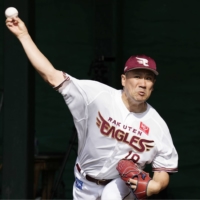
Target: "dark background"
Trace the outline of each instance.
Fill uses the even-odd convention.
[[[92,79],[92,75],[87,73],[91,70],[91,63],[102,55],[116,60],[111,62],[107,61],[103,64],[108,67],[108,84],[116,88],[121,88],[120,77],[125,61],[133,54],[147,54],[156,60],[159,73],[153,94],[148,102],[157,110],[167,123],[179,155],[179,172],[173,175],[167,192],[167,199],[199,199],[200,179],[200,160],[199,156],[200,126],[200,104],[199,100],[200,92],[199,84],[200,70],[200,23],[199,0],[150,0],[55,0],[35,0],[34,21],[34,40],[39,48],[57,69],[63,70],[79,79]],[[33,92],[34,101],[34,127],[35,137],[39,140],[39,153],[66,152],[69,140],[73,132],[73,125],[72,118],[61,96],[45,83],[34,71],[35,87]],[[73,167],[76,155],[72,152],[66,165],[63,177],[65,184],[66,197],[70,199],[73,181]],[[2,35],[0,41],[1,47],[5,39],[5,34],[10,34],[5,28],[4,4],[0,0],[0,27]],[[5,70],[3,62],[5,54],[4,49],[0,47],[0,89],[4,88],[5,79],[10,79],[4,76]],[[0,145],[3,146],[4,122],[4,112],[0,111]],[[19,17],[23,16],[24,9],[19,10]],[[16,0],[14,7],[19,8]],[[12,84],[15,84],[15,80],[11,79]],[[15,65],[9,67],[19,68]],[[18,94],[12,98],[18,98]],[[20,46],[19,42],[15,44]]]

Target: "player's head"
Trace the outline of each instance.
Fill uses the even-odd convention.
[[[145,55],[134,55],[132,56],[126,61],[124,69],[124,73],[125,73],[132,70],[139,69],[144,69],[152,71],[155,75],[158,75],[158,71],[157,70],[155,61],[150,57],[149,57]]]
[[[127,99],[139,103],[145,102],[150,96],[152,91],[153,91],[153,87],[156,79],[156,75],[158,75],[158,74],[155,61],[151,58],[144,55],[138,55],[136,56],[132,56],[126,61],[124,69],[124,73],[121,77],[122,84],[123,88],[123,92]]]

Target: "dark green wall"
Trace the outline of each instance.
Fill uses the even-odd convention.
[[[1,45],[0,52],[0,89],[4,88],[3,87],[3,61],[2,63],[3,59],[3,47],[2,49],[3,43],[3,35],[4,19],[5,19],[3,14],[1,14],[0,21],[0,47]],[[2,109],[0,112],[0,146],[2,146],[2,129],[3,131],[2,126]],[[0,9],[1,13],[4,13],[3,8],[2,1],[0,1]],[[0,90],[0,100],[2,97],[2,93]],[[0,152],[2,152],[2,148],[0,148]]]
[[[104,41],[111,41],[112,46],[109,46],[109,56],[117,56],[116,62],[111,66],[113,72],[111,75],[113,85],[118,88],[120,87],[119,75],[123,68],[123,64],[130,55],[135,54],[146,54],[152,56],[156,60],[159,73],[153,94],[149,101],[150,104],[155,107],[167,123],[170,129],[174,143],[179,154],[179,172],[172,176],[168,192],[171,199],[198,199],[200,196],[198,192],[200,175],[199,142],[200,119],[199,115],[200,109],[199,101],[200,91],[199,87],[200,65],[199,57],[200,47],[200,26],[199,22],[200,16],[199,8],[200,4],[199,0],[193,0],[189,1],[183,0],[174,1],[170,0],[154,0],[150,1],[144,0],[137,1],[129,0],[119,1],[113,0],[110,8],[112,13],[107,16],[109,23],[106,23],[106,13],[97,13],[96,5],[101,1],[89,0],[75,0],[71,1],[61,0],[56,1],[36,0],[36,16],[35,23],[36,30],[35,41],[42,52],[46,55],[56,68],[65,71],[78,78],[84,79],[89,78],[88,73],[90,65],[95,56],[96,51],[95,46],[97,39]],[[36,136],[39,141],[39,152],[65,152],[69,143],[69,139],[73,131],[73,124],[71,116],[61,96],[51,88],[36,74],[35,97],[35,126]],[[67,197],[71,199],[71,191],[73,179],[73,166],[75,159],[75,153],[72,153],[66,167],[64,178]],[[1,31],[4,26],[4,15],[1,15],[0,22]],[[0,87],[2,87],[2,65],[0,62]],[[97,30],[104,32],[101,38],[95,31]],[[3,60],[3,51],[1,47],[0,52],[0,60]],[[0,122],[0,140],[2,136],[1,121]],[[111,30],[110,34],[106,33],[107,28]],[[0,45],[2,42],[2,37],[0,37]],[[0,112],[0,120],[3,118]],[[0,1],[0,11],[2,6]],[[98,14],[99,18],[94,17]]]
[[[89,68],[91,63],[94,58],[94,1],[92,0],[83,1],[79,0],[73,1],[56,1],[38,0],[36,3],[36,43],[41,50],[49,59],[56,68],[66,72],[78,78],[89,78],[88,75]],[[36,116],[35,118],[36,122],[35,126],[36,136],[39,141],[39,149],[40,153],[49,152],[65,152],[69,144],[69,140],[74,131],[73,130],[73,123],[71,115],[68,110],[61,95],[48,86],[36,73],[36,97],[35,95],[36,103],[35,112]],[[74,177],[73,170],[76,154],[72,151],[65,168],[65,172],[63,175],[66,197],[71,199],[72,195],[72,188]]]
[[[36,43],[41,50],[50,60],[56,68],[67,72],[70,74],[79,78],[88,78],[87,73],[89,69],[89,66],[93,58],[93,34],[94,30],[93,23],[94,12],[92,0],[84,1],[62,1],[54,2],[56,1],[38,0],[36,3]],[[71,134],[73,125],[71,116],[61,96],[46,84],[43,81],[37,74],[36,77],[36,124],[35,128],[36,134],[39,140],[39,145],[40,151],[65,151],[66,149],[67,140]]]
[[[200,119],[199,115],[200,107],[199,101],[200,93],[199,85],[200,69],[200,62],[199,58],[200,48],[200,27],[199,22],[200,16],[199,7],[200,3],[198,0],[186,1],[162,1],[158,0],[150,1],[136,1],[126,0],[124,11],[124,58],[131,54],[143,53],[152,56],[157,61],[159,74],[153,94],[149,101],[159,112],[166,121],[170,129],[174,143],[179,154],[179,172],[171,178],[170,188],[170,192],[175,198],[184,199],[190,199],[199,198],[198,190],[200,185],[197,180],[200,176],[199,142],[200,138]]]

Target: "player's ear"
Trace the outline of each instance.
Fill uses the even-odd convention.
[[[154,79],[152,88],[152,92],[154,89],[154,85],[156,81],[156,79]]]
[[[155,75],[152,81],[153,82],[153,86],[154,86],[156,81],[156,77]]]
[[[121,82],[122,86],[125,86],[126,77],[125,74],[122,74],[121,77]]]

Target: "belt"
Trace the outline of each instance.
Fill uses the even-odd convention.
[[[99,180],[94,178],[93,178],[88,175],[85,175],[85,177],[88,181],[96,183],[98,185],[107,185],[110,181],[111,183],[112,179],[106,179],[108,180],[104,179]],[[76,167],[79,172],[80,173],[81,173],[81,169],[78,163],[77,162]]]

